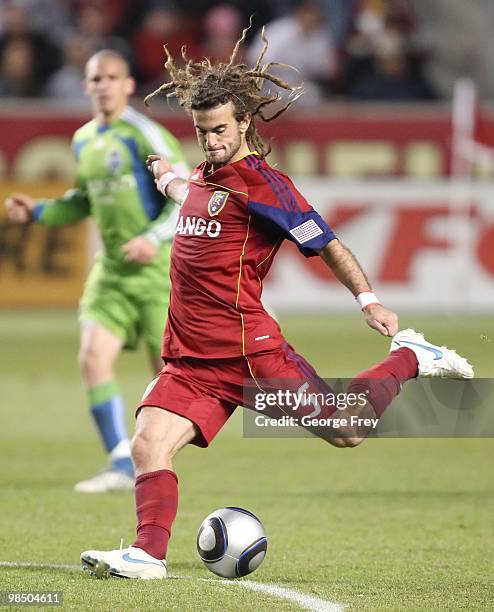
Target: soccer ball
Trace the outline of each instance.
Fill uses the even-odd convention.
[[[264,559],[267,548],[267,540],[263,526],[259,519],[252,513],[244,509],[236,507],[226,507],[217,510],[208,515],[201,524],[197,537],[197,548],[199,556],[209,570],[218,575],[227,578],[233,578],[245,576],[257,569]]]

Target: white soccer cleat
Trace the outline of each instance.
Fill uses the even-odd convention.
[[[106,469],[89,479],[79,482],[74,486],[74,490],[79,493],[99,493],[125,491],[134,490],[135,484],[134,478],[125,472],[113,469]]]
[[[464,358],[459,355],[455,351],[443,346],[437,346],[425,340],[424,335],[412,329],[407,329],[397,333],[392,340],[390,349],[390,353],[400,348],[409,348],[415,353],[418,363],[419,376],[426,377],[435,377],[465,379],[469,379],[474,377],[474,370],[470,363]]]
[[[146,579],[163,579],[167,577],[167,569],[166,560],[158,560],[139,548],[131,546],[124,549],[108,551],[99,551],[91,550],[81,553],[81,562],[83,570],[88,571],[89,575],[100,579],[112,577]]]

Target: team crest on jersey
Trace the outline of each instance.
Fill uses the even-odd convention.
[[[106,166],[112,175],[115,175],[121,168],[123,163],[123,159],[120,151],[115,149],[110,151],[107,155],[105,161]]]
[[[220,191],[215,191],[210,199],[208,203],[208,212],[210,216],[215,216],[219,214],[224,207],[227,201],[229,194],[228,192]]]

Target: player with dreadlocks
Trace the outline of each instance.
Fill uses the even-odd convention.
[[[356,298],[369,325],[385,336],[394,336],[389,356],[351,381],[349,391],[367,394],[368,402],[339,411],[338,417],[357,415],[379,418],[405,381],[418,376],[472,377],[474,372],[467,361],[446,348],[433,346],[419,334],[410,329],[398,333],[397,316],[380,304],[358,262],[286,176],[265,161],[268,150],[256,130],[255,119],[270,120],[285,110],[301,92],[268,73],[272,64],[262,65],[267,40],[255,68],[233,62],[246,30],[234,49],[229,64],[193,63],[183,54],[184,66],[178,66],[168,52],[165,66],[172,78],[147,98],[160,94],[176,98],[192,116],[197,137],[206,159],[185,182],[174,174],[168,160],[153,154],[147,159],[160,192],[180,204],[180,213],[175,232],[170,273],[172,284],[169,314],[164,336],[162,355],[166,364],[158,377],[148,386],[139,407],[132,451],[136,472],[137,539],[133,545],[123,550],[82,552],[82,566],[97,577],[112,575],[136,578],[166,578],[166,551],[178,503],[177,477],[172,467],[173,456],[187,444],[207,447],[238,405],[245,405],[244,387],[255,386],[263,392],[265,379],[287,379],[291,392],[330,390],[303,357],[294,352],[282,336],[279,326],[261,305],[262,283],[284,238],[291,240],[305,256],[319,255]],[[369,430],[354,426],[339,430],[330,426],[316,432],[336,447],[359,445]],[[264,109],[280,98],[263,89],[268,84],[290,91],[289,99],[278,112],[267,119]],[[302,407],[302,412],[330,419],[335,407],[311,405]],[[288,408],[277,405],[281,413]]]

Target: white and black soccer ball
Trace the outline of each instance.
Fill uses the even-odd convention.
[[[263,525],[255,515],[244,509],[236,507],[226,507],[214,511],[205,518],[199,529],[197,537],[197,548],[199,556],[209,570],[218,575],[227,578],[235,578],[244,576],[252,572],[260,566],[266,554],[267,548],[267,539]]]

